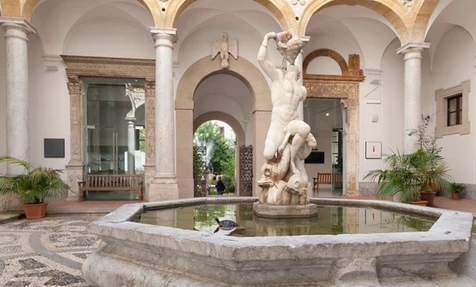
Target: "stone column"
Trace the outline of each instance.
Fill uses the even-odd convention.
[[[70,98],[70,153],[71,157],[69,162],[66,167],[68,184],[70,188],[66,200],[76,201],[83,200],[79,192],[78,182],[83,180],[83,144],[82,140],[83,126],[82,86],[82,81],[76,76],[69,76],[67,85],[68,87]]]
[[[150,184],[154,178],[155,172],[155,79],[146,79],[145,84],[145,155],[146,157],[144,169],[144,181],[145,187],[144,200],[149,200],[149,196]]]
[[[125,119],[128,123],[128,173],[131,174],[135,174],[135,148],[136,144],[135,139],[135,123],[136,119],[132,117],[131,118],[127,117]]]
[[[6,150],[7,155],[24,160],[29,161],[30,153],[29,124],[28,71],[28,60],[27,45],[29,40],[28,35],[36,32],[35,28],[24,19],[14,18],[7,18],[1,17],[0,24],[6,32],[5,34],[6,44],[6,136],[7,143]],[[11,165],[7,165],[7,174],[20,174],[24,169]]]
[[[176,29],[172,28],[154,28],[150,28],[155,42],[156,56],[156,91],[155,95],[156,99],[155,104],[155,175],[150,185],[149,196],[150,201],[166,200],[179,198],[178,186],[176,177],[175,158],[175,107],[173,87],[173,62],[172,57],[173,45],[176,41]]]
[[[408,132],[413,129],[417,129],[421,122],[421,62],[423,49],[431,47],[429,43],[409,43],[397,50],[397,53],[404,55],[404,132],[404,146],[403,150],[404,154],[412,153],[418,149],[416,145],[418,139],[414,136],[408,136]]]

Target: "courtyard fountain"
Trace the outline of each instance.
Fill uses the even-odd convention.
[[[308,198],[307,191],[308,178],[302,162],[316,144],[308,124],[297,119],[297,108],[306,95],[305,90],[297,81],[299,71],[293,64],[302,47],[302,42],[289,32],[267,34],[259,50],[258,61],[273,83],[272,101],[273,107],[271,123],[266,141],[264,155],[266,162],[262,168],[263,176],[257,183],[262,189],[259,197],[211,197],[131,204],[125,205],[90,225],[90,231],[98,236],[103,242],[99,249],[87,257],[82,269],[83,276],[89,284],[96,286],[304,286],[394,286],[392,282],[419,279],[427,280],[428,286],[435,280],[456,278],[458,270],[458,258],[469,250],[473,218],[472,214],[384,201]],[[331,206],[375,209],[410,215],[418,215],[433,219],[434,223],[428,230],[419,231],[360,234],[340,234],[316,235],[311,233],[305,223],[298,223],[292,233],[278,232],[283,218],[307,221],[320,220],[319,212],[320,206]],[[194,230],[194,216],[193,209],[186,211],[187,219],[181,218],[177,209],[208,205],[240,204],[253,204],[253,221],[269,236],[230,236],[217,233]],[[267,45],[270,39],[275,39],[279,51],[290,64],[285,71],[276,68],[266,59]],[[169,217],[165,221],[175,222],[183,221],[189,228],[161,224],[155,225],[140,222],[152,210],[165,210]],[[351,221],[359,223],[360,218],[346,218]]]

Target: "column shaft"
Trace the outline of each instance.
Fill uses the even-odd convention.
[[[33,28],[23,20],[2,20],[1,23],[6,32],[5,36],[6,42],[6,103],[7,107],[6,114],[6,131],[7,147],[6,151],[7,155],[28,161],[30,157],[29,120],[28,78],[28,54],[27,50],[28,34],[34,32]],[[7,165],[7,174],[17,174],[22,172],[22,169],[11,165]]]
[[[411,43],[404,46],[396,52],[404,55],[404,116],[403,114],[404,122],[404,145],[403,152],[406,154],[411,153],[417,150],[417,137],[408,135],[410,130],[417,129],[421,122],[421,65],[422,53],[424,48],[429,48],[429,43]]]
[[[135,138],[135,118],[126,118],[126,121],[128,121],[128,173],[131,174],[135,174],[135,145],[136,147]]]
[[[176,30],[169,28],[152,28],[152,32],[155,43],[156,55],[156,64],[155,117],[155,174],[154,179],[150,186],[149,201],[160,200],[175,199],[179,197],[178,188],[176,177],[175,158],[175,104],[173,88],[173,60],[172,58],[173,44],[176,40]]]

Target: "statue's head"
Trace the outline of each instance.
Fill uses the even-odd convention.
[[[277,34],[277,47],[280,54],[293,66],[297,57],[301,51],[303,43],[299,36],[293,35],[292,30],[281,32]]]
[[[228,37],[227,33],[225,32],[223,32],[222,35],[223,40],[226,41]]]

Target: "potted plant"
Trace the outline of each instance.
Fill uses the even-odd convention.
[[[61,192],[61,191],[69,188],[67,184],[61,179],[60,175],[61,171],[56,169],[39,167],[34,168],[26,161],[11,157],[5,156],[7,157],[0,157],[0,163],[3,162],[16,165],[23,167],[24,171],[22,174],[7,176],[9,175],[0,174],[0,194],[5,194],[9,193],[18,195],[20,200],[23,204],[23,208],[28,219],[38,218],[42,218],[46,215],[47,202],[44,201],[47,196],[58,196]]]
[[[452,195],[452,199],[457,200],[461,199],[460,198],[460,193],[465,190],[465,186],[466,185],[453,182],[453,183],[450,184],[450,191]]]
[[[427,202],[420,202],[420,189],[422,184],[420,176],[415,167],[415,156],[412,154],[407,155],[401,154],[397,151],[397,152],[385,158],[385,162],[389,167],[389,169],[381,170],[383,169],[373,170],[369,171],[364,178],[369,178],[373,181],[377,180],[379,188],[379,192],[380,196],[397,198],[398,196],[401,202],[416,203],[420,205],[426,205]]]
[[[436,141],[436,137],[432,134],[428,133],[427,130],[429,123],[429,118],[427,115],[423,120],[418,129],[410,131],[409,136],[417,136],[417,144],[419,148],[416,152],[412,154],[414,157],[414,165],[419,176],[422,184],[420,191],[422,200],[428,201],[428,206],[433,206],[433,202],[437,192],[441,190],[444,191],[448,190],[449,186],[449,169],[446,165],[443,158],[440,154],[442,148],[437,146]]]

